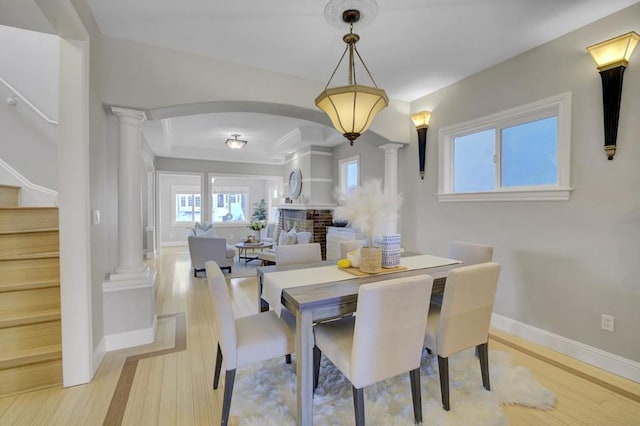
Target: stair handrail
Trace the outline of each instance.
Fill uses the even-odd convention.
[[[59,122],[50,118],[43,112],[32,103],[25,97],[14,87],[0,76],[0,82],[4,84],[11,92],[27,105],[43,119],[50,124],[57,125]]]

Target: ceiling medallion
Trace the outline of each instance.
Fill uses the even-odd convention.
[[[343,13],[347,10],[357,10],[361,13],[358,22],[358,28],[362,28],[365,27],[375,20],[378,13],[378,6],[375,0],[331,0],[326,6],[324,10],[325,19],[329,24],[338,29],[344,30],[345,26],[345,22],[343,19]]]

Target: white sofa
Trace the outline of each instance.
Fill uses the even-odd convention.
[[[209,260],[215,261],[221,269],[227,269],[231,273],[233,263],[236,252],[234,247],[226,243],[226,239],[217,237],[216,230],[211,223],[203,222],[204,223],[196,222],[194,228],[187,228],[189,231],[188,241],[193,270],[194,268],[194,277],[197,277],[197,273],[205,270],[205,262]]]
[[[194,277],[197,277],[197,273],[205,270],[205,263],[212,260],[216,262],[221,269],[227,269],[231,273],[235,255],[235,249],[227,244],[224,238],[213,237],[213,238],[189,236],[188,241],[191,259],[192,267],[194,271]]]
[[[276,251],[278,246],[294,245],[299,244],[307,244],[313,242],[313,234],[310,232],[297,232],[295,228],[288,231],[281,230],[278,232],[277,245],[275,240],[269,241],[273,243],[274,245],[272,249],[265,250],[258,254],[258,258],[262,261],[262,265],[269,265],[276,264]]]

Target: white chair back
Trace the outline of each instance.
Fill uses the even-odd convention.
[[[489,328],[495,296],[500,269],[500,264],[493,262],[460,267],[453,270],[448,273],[438,325],[436,339],[438,356],[447,357],[456,352],[487,342]]]
[[[359,288],[351,360],[351,374],[347,374],[355,387],[360,388],[415,369],[419,368],[423,349],[423,340],[426,329],[426,323],[429,307],[429,300],[433,283],[433,277],[424,275],[386,280],[364,285]]]
[[[339,244],[340,254],[340,258],[343,259],[347,257],[347,253],[358,248],[362,247],[366,242],[366,240],[351,240],[347,241],[341,241]]]
[[[214,319],[222,354],[226,362],[226,370],[236,369],[237,364],[237,333],[235,320],[233,314],[231,302],[225,278],[217,263],[213,261],[207,261],[205,265],[207,278],[213,302],[214,314]]]
[[[277,246],[275,249],[275,255],[276,265],[282,266],[311,263],[318,263],[322,261],[321,251],[321,247],[319,243],[310,243],[308,244],[300,244]]]
[[[459,241],[453,241],[450,245],[448,257],[454,259],[464,261],[463,266],[465,266],[482,263],[491,262],[493,254],[493,247],[488,245],[479,244]]]

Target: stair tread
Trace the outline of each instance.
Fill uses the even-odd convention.
[[[2,369],[13,368],[18,366],[59,359],[62,357],[62,349],[61,344],[53,344],[51,345],[44,345],[39,347],[7,352],[0,354],[0,370]]]
[[[41,308],[37,310],[24,310],[8,311],[0,314],[0,328],[4,328],[22,325],[39,323],[43,322],[60,320],[61,313],[59,307],[50,307],[46,308]]]
[[[0,188],[4,188],[17,189],[21,189],[21,187],[20,186],[5,184],[0,184]]]
[[[55,227],[46,227],[44,228],[39,228],[20,230],[0,231],[0,235],[7,235],[22,234],[31,233],[48,232],[52,232],[59,231],[59,228]]]
[[[28,210],[57,210],[58,208],[59,207],[45,206],[38,207],[36,206],[13,206],[11,207],[0,207],[0,211],[13,210],[23,210],[21,211]]]
[[[0,293],[4,292],[15,291],[29,290],[42,288],[59,287],[60,285],[58,278],[51,280],[43,280],[23,282],[16,282],[1,284],[0,282]]]
[[[51,258],[55,258],[59,257],[59,251],[53,251],[49,252],[20,254],[0,256],[0,261],[5,260],[19,260],[36,259]]]

